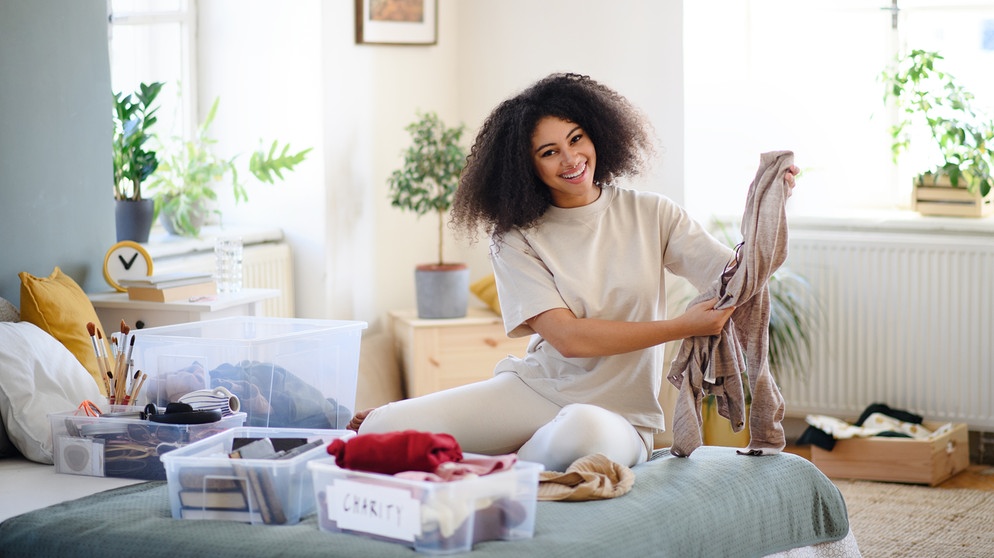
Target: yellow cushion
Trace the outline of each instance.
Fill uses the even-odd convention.
[[[102,331],[106,339],[107,333],[102,327],[92,304],[84,292],[72,278],[62,273],[59,267],[55,267],[51,275],[45,278],[39,278],[22,271],[19,275],[21,280],[20,303],[20,315],[22,320],[32,323],[62,343],[86,369],[100,388],[101,393],[106,395],[102,377],[87,328],[87,323],[92,322]]]
[[[501,312],[494,275],[491,274],[476,281],[470,285],[470,291],[488,306],[492,310],[500,316]]]

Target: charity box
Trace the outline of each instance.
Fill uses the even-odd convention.
[[[314,512],[315,504],[312,477],[306,467],[308,461],[328,457],[327,446],[336,438],[349,439],[356,434],[350,430],[334,430],[252,427],[235,427],[165,455],[161,458],[165,466],[172,517],[176,519],[219,519],[253,524],[282,525],[297,524],[302,517]],[[268,455],[248,454],[235,458],[232,453],[245,450],[245,444],[265,439],[278,453]]]
[[[412,480],[389,475],[339,468],[334,458],[327,457],[308,463],[316,496],[319,528],[324,531],[347,533],[405,545],[423,553],[432,554],[447,554],[470,551],[475,543],[490,540],[518,540],[532,538],[534,531],[539,472],[544,468],[541,464],[518,460],[511,469],[480,476],[446,482]]]
[[[164,406],[195,390],[225,388],[238,398],[241,411],[246,413],[246,426],[323,429],[344,429],[354,413],[361,335],[367,323],[355,321],[301,319],[240,316],[137,330],[133,352],[136,368],[149,376],[139,400]]]
[[[200,424],[174,424],[153,422],[140,416],[141,409],[133,406],[111,405],[99,416],[90,416],[75,410],[49,414],[53,444],[53,458],[57,473],[128,478],[143,480],[166,480],[166,472],[159,457],[195,442],[231,428],[242,426],[246,418],[244,412],[222,417],[219,421]]]
[[[896,482],[914,484],[937,485],[966,469],[969,464],[968,427],[963,423],[954,423],[943,428],[945,423],[924,421],[921,425],[935,433],[933,437],[922,439],[878,436],[837,440],[831,451],[812,445],[811,461],[828,477],[836,478]]]

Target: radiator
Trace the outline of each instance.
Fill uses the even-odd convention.
[[[994,257],[994,241],[989,237],[936,233],[813,231],[792,229],[787,266],[806,277],[818,294],[822,311],[821,325],[813,336],[813,361],[806,380],[787,378],[781,384],[789,415],[825,414],[854,420],[870,403],[881,403],[922,415],[930,420],[968,423],[972,430],[994,430]]]
[[[284,317],[291,318],[295,316],[292,253],[289,245],[284,243],[259,243],[245,246],[243,260],[243,288],[268,288],[281,290],[280,296],[263,302],[263,315],[271,317]],[[215,260],[213,252],[202,252],[164,258],[156,258],[154,262],[155,273],[163,273],[175,271],[200,271],[213,273],[215,269]]]

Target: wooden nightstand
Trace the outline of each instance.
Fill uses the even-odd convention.
[[[122,318],[131,327],[137,329],[148,327],[155,327],[234,316],[263,316],[263,302],[280,296],[279,289],[243,289],[236,293],[220,293],[196,302],[181,301],[169,302],[155,302],[130,300],[127,293],[116,292],[88,294],[102,325],[110,331],[115,331]]]
[[[396,311],[390,313],[392,330],[396,348],[402,360],[406,386],[406,397],[413,397],[486,379],[492,376],[495,365],[508,355],[523,356],[530,337],[511,339],[505,333],[501,317],[486,309],[470,308],[466,318],[450,319],[418,319],[416,311]]]

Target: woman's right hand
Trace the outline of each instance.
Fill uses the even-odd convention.
[[[719,334],[736,307],[731,307],[719,310],[714,308],[718,300],[714,298],[693,305],[677,319],[681,322],[681,328],[685,333],[684,337],[703,336],[709,336]]]

